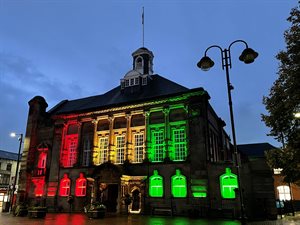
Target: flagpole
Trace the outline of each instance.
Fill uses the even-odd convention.
[[[143,43],[142,42],[144,48],[144,8],[143,6],[142,17],[142,41]]]

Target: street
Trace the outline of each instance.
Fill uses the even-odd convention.
[[[123,216],[107,216],[103,219],[91,219],[87,218],[85,214],[73,213],[75,214],[69,214],[65,213],[57,214],[48,213],[45,219],[31,219],[27,217],[15,217],[9,214],[1,213],[0,216],[0,225],[97,225],[162,225],[240,225],[240,221],[223,220],[195,219],[191,219],[184,217],[158,217],[137,215]],[[295,225],[300,224],[300,220],[299,215],[298,217],[288,218],[281,220],[273,221],[269,221],[249,222],[246,224],[253,225]]]

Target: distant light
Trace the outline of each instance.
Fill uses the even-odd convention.
[[[300,118],[300,112],[298,112],[294,114],[295,119],[296,118]]]
[[[12,137],[16,137],[16,133],[15,132],[11,132],[13,133],[10,133],[11,138]]]

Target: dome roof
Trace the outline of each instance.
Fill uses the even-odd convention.
[[[154,56],[152,52],[153,51],[151,51],[148,49],[144,47],[142,47],[138,49],[132,53],[132,55],[133,57],[138,55],[145,54],[151,55],[153,59]]]
[[[136,77],[142,75],[141,73],[135,70],[130,70],[132,71],[127,72],[124,77],[125,78]]]

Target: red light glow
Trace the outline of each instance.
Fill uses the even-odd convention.
[[[87,182],[86,177],[85,179],[83,173],[80,173],[79,179],[78,177],[76,180],[75,195],[78,196],[86,196],[86,188]]]

